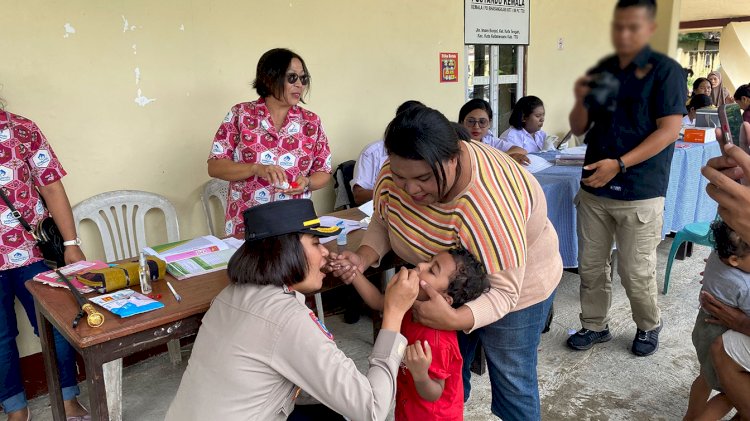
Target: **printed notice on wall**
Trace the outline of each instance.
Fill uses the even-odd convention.
[[[440,83],[457,82],[458,80],[458,53],[440,52]]]
[[[465,0],[465,44],[504,44],[529,45],[529,25],[530,19],[529,6],[530,0]]]

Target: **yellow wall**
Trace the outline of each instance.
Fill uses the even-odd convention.
[[[163,194],[176,206],[183,238],[207,233],[199,197],[201,186],[208,179],[205,162],[215,130],[232,104],[256,98],[250,87],[259,55],[270,48],[282,46],[295,50],[305,58],[314,80],[307,107],[320,115],[330,138],[334,164],[356,157],[363,145],[380,137],[398,104],[407,99],[418,99],[454,117],[463,101],[464,83],[439,84],[439,51],[459,52],[463,68],[463,4],[455,0],[433,0],[425,2],[343,0],[311,1],[113,1],[109,2],[31,0],[3,3],[0,21],[4,36],[0,38],[0,94],[7,102],[9,110],[34,119],[46,134],[70,174],[64,180],[72,204],[100,192],[119,189],[139,189]],[[38,343],[25,328],[19,340],[22,356],[38,350]],[[333,197],[329,188],[315,196],[318,211],[331,210]],[[157,99],[141,108],[134,100],[139,87],[144,97]],[[84,237],[90,257],[97,257],[93,240]],[[140,85],[136,85],[134,68],[140,68]],[[65,23],[75,28],[66,38]],[[125,32],[123,17],[129,22]]]
[[[657,11],[657,31],[652,41],[652,45],[656,50],[673,58],[678,58],[677,41],[679,30],[680,16],[680,12],[682,0],[659,0]]]
[[[737,87],[744,84],[750,83],[750,22],[734,22],[722,29],[722,38],[720,44],[720,53],[722,58],[721,62],[724,86],[731,92],[729,93],[733,95]]]

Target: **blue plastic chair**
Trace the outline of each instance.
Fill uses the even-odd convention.
[[[687,242],[712,247],[714,246],[711,236],[711,231],[710,227],[713,221],[709,222],[697,222],[686,225],[683,229],[676,233],[669,253],[664,280],[663,294],[666,295],[668,290],[671,270],[674,259],[679,248],[683,243]]]

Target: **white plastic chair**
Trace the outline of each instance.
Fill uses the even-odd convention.
[[[228,192],[229,186],[229,182],[218,179],[210,179],[204,186],[204,187],[201,199],[209,231],[211,235],[217,235],[214,229],[215,221],[219,218],[212,212],[211,201],[210,203],[212,197],[216,197],[222,205],[222,208],[225,212],[227,205]],[[225,234],[223,231],[217,234],[221,237]],[[220,220],[224,221],[224,215],[222,214]]]
[[[227,181],[216,179],[210,179],[204,186],[204,187],[201,199],[209,230],[212,235],[217,235],[213,230],[215,218],[211,210],[210,197],[217,197],[222,205],[222,210],[225,215],[227,204],[229,184]],[[321,294],[319,293],[314,294],[316,308],[319,320],[324,324],[324,313]],[[224,232],[217,234],[221,237],[224,236]]]
[[[156,194],[142,191],[120,190],[100,194],[87,199],[76,205],[72,210],[77,231],[82,221],[87,220],[93,221],[99,229],[107,261],[121,260],[137,256],[146,245],[145,215],[152,209],[160,210],[164,215],[166,223],[167,242],[179,241],[179,230],[175,207],[164,197]],[[120,421],[122,416],[122,358],[103,365],[106,392],[111,421]],[[181,356],[179,340],[173,340],[168,343],[170,358],[173,364],[178,364],[181,360]]]

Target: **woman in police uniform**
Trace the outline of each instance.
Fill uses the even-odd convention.
[[[386,292],[382,329],[374,345],[367,375],[361,374],[351,359],[338,349],[331,335],[305,304],[304,294],[320,290],[325,275],[320,271],[326,263],[328,252],[318,238],[337,234],[338,228],[320,227],[311,200],[301,199],[268,203],[244,211],[246,242],[229,261],[228,272],[231,283],[215,299],[203,320],[184,376],[166,417],[166,421],[207,420],[282,420],[289,417],[301,388],[323,404],[352,420],[384,420],[395,397],[395,378],[407,342],[399,332],[403,315],[411,307],[419,291],[418,279],[403,269],[391,281]]]

